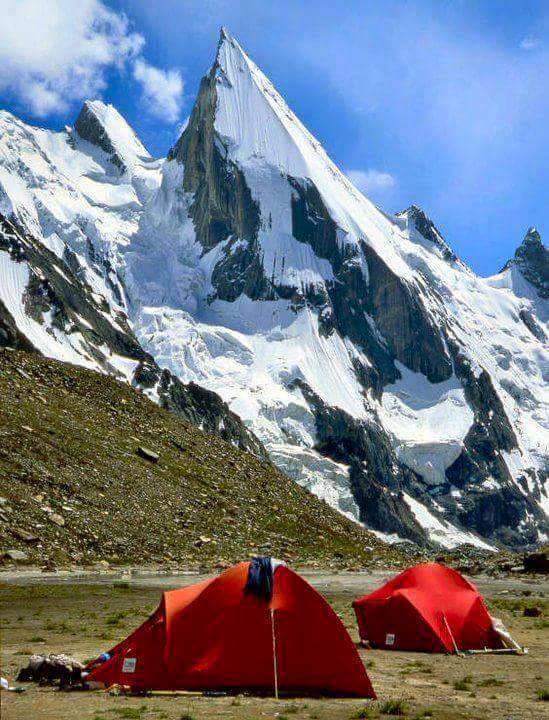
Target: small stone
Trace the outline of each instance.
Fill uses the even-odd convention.
[[[65,525],[65,521],[63,517],[57,513],[52,513],[49,517],[51,521],[61,527]]]
[[[4,552],[4,557],[16,561],[25,561],[29,558],[25,552],[15,549],[11,549]]]
[[[26,431],[31,433],[34,432],[33,428],[27,425],[21,425],[22,429]]]
[[[200,536],[194,543],[196,547],[200,547],[204,545],[212,542],[212,538],[205,536]]]
[[[145,447],[141,446],[137,448],[137,454],[148,461],[153,463],[157,463],[159,459],[159,455],[153,451]]]

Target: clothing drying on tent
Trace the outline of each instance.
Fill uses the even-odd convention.
[[[107,654],[111,657],[104,662],[94,661],[88,665],[88,683],[129,685],[132,690],[212,690],[232,692],[244,690],[270,694],[289,693],[362,697],[376,697],[353,642],[338,617],[323,598],[303,579],[287,567],[262,558],[236,565],[215,578],[163,594],[159,607],[147,621]]]
[[[429,563],[415,566],[403,572],[377,590],[353,602],[361,639],[374,647],[387,649],[451,653],[472,650],[504,648],[507,644],[495,619],[491,617],[478,590],[455,570],[436,563]]]

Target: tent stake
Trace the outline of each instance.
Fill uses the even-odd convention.
[[[443,620],[448,631],[450,635],[454,648],[456,655],[461,655],[456,642],[449,625],[446,618],[445,614],[443,612],[442,616]]]
[[[275,699],[278,700],[279,699],[278,688],[278,674],[277,661],[276,642],[275,625],[274,614],[274,610],[272,607],[270,610],[271,619],[272,637],[273,663],[274,675],[274,685]]]

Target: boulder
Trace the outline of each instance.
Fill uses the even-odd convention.
[[[540,551],[527,554],[523,558],[524,569],[529,572],[534,572],[547,574],[549,571],[549,555],[547,551]]]
[[[159,455],[153,451],[145,447],[141,446],[137,448],[137,455],[150,462],[155,463],[159,462]]]
[[[16,561],[24,561],[28,560],[28,555],[23,551],[15,549],[10,549],[5,551],[3,555],[4,558]]]

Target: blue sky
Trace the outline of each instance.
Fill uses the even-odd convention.
[[[178,128],[190,112],[200,79],[213,60],[220,24],[228,27],[334,159],[374,201],[390,212],[416,203],[425,209],[460,256],[482,275],[497,271],[514,251],[529,225],[535,224],[546,238],[549,230],[549,0],[388,0],[335,2],[327,0],[240,0],[156,0],[48,0],[48,13],[40,0],[0,0],[1,15],[12,20],[0,27],[0,105],[37,124],[55,128],[72,123],[83,99],[92,95],[114,103],[128,119],[152,153],[163,156],[175,140]]]

